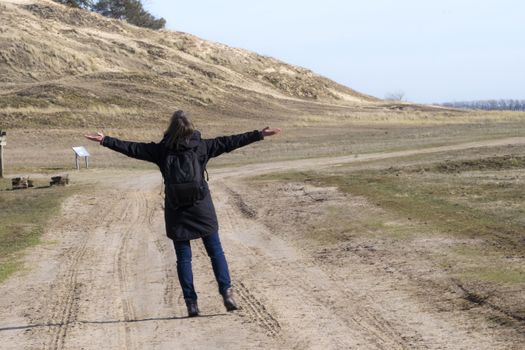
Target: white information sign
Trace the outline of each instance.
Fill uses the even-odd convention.
[[[86,147],[72,147],[74,151],[78,157],[86,157],[90,156],[89,152],[84,148]]]

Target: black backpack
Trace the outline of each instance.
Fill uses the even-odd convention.
[[[166,157],[165,166],[165,193],[167,200],[175,207],[194,205],[197,201],[204,199],[208,192],[208,188],[205,182],[204,177],[205,167],[199,162],[198,147],[189,149],[170,151]]]

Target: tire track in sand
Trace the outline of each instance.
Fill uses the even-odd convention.
[[[166,239],[165,235],[162,235],[162,238],[156,239],[154,243],[161,257],[165,277],[164,278],[164,285],[163,302],[177,314],[181,314],[186,311],[180,307],[181,303],[177,303],[175,302],[177,295],[180,302],[182,295],[177,289],[177,284],[178,278],[176,270],[176,263],[169,256],[173,257],[173,241]],[[164,213],[164,184],[162,183],[160,191],[155,193],[159,194],[154,197],[162,203],[157,206]],[[152,209],[148,219],[149,227],[153,227],[153,220],[155,209]],[[165,232],[165,226],[160,225],[162,232]]]
[[[55,324],[59,326],[51,330],[51,338],[45,349],[57,350],[63,348],[70,324],[76,321],[76,316],[78,312],[78,305],[76,301],[80,293],[80,286],[77,282],[78,269],[85,254],[88,240],[87,236],[81,241],[77,250],[75,252],[71,264],[68,269],[60,280],[65,282],[64,291],[60,293],[60,301],[55,307],[49,324]]]
[[[117,277],[117,282],[121,304],[120,311],[121,312],[120,319],[124,321],[122,325],[119,328],[119,348],[124,349],[132,349],[131,328],[128,322],[131,320],[135,319],[135,314],[132,303],[126,295],[128,290],[127,275],[127,268],[124,260],[131,233],[129,229],[124,229],[121,235],[119,246],[117,253],[115,256],[115,269]],[[129,215],[131,204],[126,210],[121,220],[122,221],[131,219]],[[124,342],[122,342],[122,338],[124,338]]]
[[[71,254],[70,263],[64,272],[59,276],[54,284],[53,293],[57,300],[53,304],[51,315],[47,324],[57,327],[49,327],[50,338],[44,348],[54,350],[62,349],[65,343],[70,325],[76,321],[79,307],[78,300],[80,293],[81,285],[77,282],[79,269],[82,267],[82,262],[87,250],[87,246],[91,236],[81,231],[80,242],[74,248]],[[100,222],[105,222],[110,216],[110,212],[102,210],[102,207],[96,207],[97,210],[91,214],[102,218]],[[65,232],[75,228],[73,223],[65,227]]]
[[[253,294],[250,289],[245,286],[243,282],[238,279],[232,283],[236,298],[239,302],[240,307],[237,313],[247,321],[265,330],[266,335],[273,338],[278,337],[281,328],[279,323],[267,309],[263,303],[257,298]],[[210,262],[204,245],[199,242],[191,248],[199,252],[195,257],[198,261],[203,263],[206,259],[208,264]]]
[[[258,324],[261,328],[265,329],[268,336],[272,337],[276,337],[280,334],[281,327],[278,321],[267,310],[263,303],[260,302],[241,281],[237,281],[234,286],[235,291],[239,297],[241,307],[240,308],[241,315],[247,317],[252,322]]]
[[[124,321],[120,325],[120,336],[119,347],[122,349],[133,349],[137,348],[132,336],[132,328],[129,322],[136,320],[137,315],[135,309],[134,304],[130,297],[131,290],[130,285],[128,268],[130,263],[127,258],[129,251],[129,244],[136,227],[146,227],[145,223],[151,219],[152,212],[148,209],[145,196],[141,191],[135,191],[128,197],[129,203],[118,222],[126,224],[121,228],[121,236],[114,262],[121,305],[120,312],[121,312],[120,319]]]
[[[381,310],[374,310],[374,302],[365,296],[350,289],[347,285],[341,286],[319,270],[309,266],[309,259],[296,259],[288,260],[265,256],[265,252],[256,244],[255,250],[250,244],[246,244],[240,240],[236,240],[234,244],[242,246],[237,251],[247,255],[246,260],[254,262],[257,269],[269,271],[273,271],[271,278],[274,285],[281,289],[281,294],[292,293],[294,300],[287,298],[289,308],[295,308],[298,312],[303,308],[307,311],[296,326],[305,329],[309,329],[310,336],[317,337],[325,342],[327,347],[346,348],[356,345],[350,338],[350,330],[358,334],[360,338],[365,339],[368,347],[380,349],[402,349],[410,346],[403,338],[397,327],[381,316]],[[257,224],[253,219],[256,215],[245,215],[246,204],[238,199],[242,196],[225,184],[220,182],[220,188],[224,190],[223,198],[226,215],[226,219],[224,223],[228,230],[235,230],[241,233],[252,231]],[[248,317],[274,337],[280,330],[278,319],[268,312],[263,304],[254,303],[262,312],[253,311]],[[248,296],[249,291],[243,282],[235,285],[242,302],[242,307],[247,306],[248,310],[254,307],[253,298]],[[332,301],[343,298],[356,300],[356,305],[350,310],[341,311],[335,308]],[[322,330],[330,326],[332,334],[328,337]],[[267,323],[267,319],[273,319],[279,328],[274,329],[274,322]],[[293,341],[298,348],[303,345]],[[314,282],[310,277],[319,279]],[[278,303],[273,302],[274,309]],[[267,295],[270,299],[276,297]],[[265,228],[261,228],[261,235]],[[238,207],[241,202],[243,207]]]
[[[137,248],[129,243],[133,240],[134,235],[139,234],[143,237],[154,237],[155,233],[153,229],[155,216],[159,207],[151,203],[152,201],[147,192],[141,191],[135,191],[126,198],[129,203],[119,220],[114,222],[118,225],[116,229],[122,231],[114,261],[118,288],[121,303],[119,319],[123,321],[120,326],[120,339],[119,346],[123,349],[136,349],[140,348],[133,336],[134,327],[133,323],[141,315],[137,315],[136,304],[137,300],[133,300],[134,293],[133,284],[136,278],[130,271],[137,263],[130,259],[133,250]],[[169,240],[157,238],[152,240],[155,250],[159,253],[162,263],[164,292],[163,293],[163,303],[173,311],[175,295],[175,278],[173,264],[168,258],[169,254],[168,246]],[[140,232],[136,231],[140,228]]]

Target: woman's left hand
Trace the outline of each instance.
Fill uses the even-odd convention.
[[[98,132],[95,134],[85,134],[84,136],[88,139],[92,141],[95,141],[101,143],[104,137],[104,134],[102,132]]]

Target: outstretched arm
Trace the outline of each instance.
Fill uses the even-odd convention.
[[[116,138],[105,136],[100,132],[93,134],[88,134],[84,135],[87,139],[98,142],[102,145],[130,157],[151,162],[158,164],[158,160],[160,159],[160,153],[159,145],[155,143],[132,142],[120,140]]]
[[[261,131],[257,130],[240,134],[229,136],[224,136],[211,139],[204,140],[206,144],[208,157],[210,158],[218,156],[226,152],[230,152],[236,149],[247,145],[254,142],[265,139],[263,137],[271,136],[279,133],[282,129],[266,127]]]

